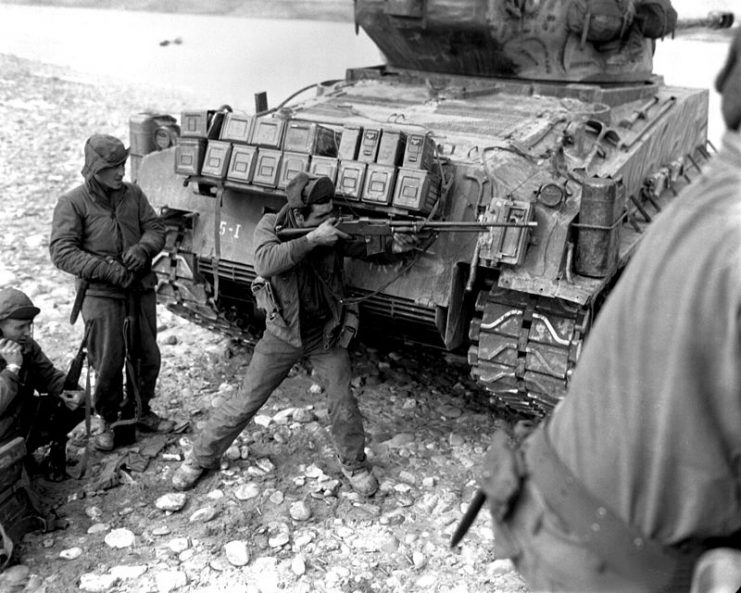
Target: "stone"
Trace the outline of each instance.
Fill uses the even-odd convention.
[[[296,521],[306,521],[312,516],[312,512],[310,507],[303,501],[298,501],[293,503],[292,503],[289,509],[289,513],[292,519]]]
[[[409,433],[401,433],[396,435],[390,439],[381,443],[384,445],[391,448],[400,448],[415,442],[415,438],[413,434]]]
[[[186,574],[181,571],[158,571],[154,576],[158,593],[169,593],[187,585],[188,581]]]
[[[93,534],[102,533],[110,529],[110,525],[106,523],[96,523],[92,525],[87,529],[87,534]]]
[[[147,572],[147,565],[121,565],[112,567],[109,572],[112,576],[118,577],[121,580],[130,580],[137,579]]]
[[[462,415],[462,411],[460,407],[455,406],[447,404],[445,404],[438,407],[437,410],[444,417],[453,419],[458,418]]]
[[[241,459],[241,453],[239,447],[234,445],[229,447],[225,453],[225,456],[231,461],[235,461]]]
[[[290,532],[289,527],[284,523],[274,522],[270,524],[268,531],[268,545],[274,548],[281,547],[290,541]]]
[[[412,555],[412,560],[413,564],[416,569],[421,569],[426,565],[427,561],[426,557],[422,553],[418,551],[414,551]]]
[[[162,536],[170,534],[171,532],[170,528],[167,526],[161,526],[152,530],[152,534],[156,536]]]
[[[304,408],[299,408],[295,410],[293,416],[293,420],[298,423],[305,424],[315,421],[317,418],[316,414],[310,409]]]
[[[69,560],[73,560],[78,558],[82,555],[83,551],[80,547],[74,547],[67,549],[63,550],[59,553],[59,557],[63,559]]]
[[[283,492],[282,492],[278,490],[271,494],[269,498],[270,502],[276,505],[279,505],[283,503],[285,498]]]
[[[275,470],[275,465],[267,458],[261,458],[256,461],[255,464],[259,469],[266,473],[269,473]]]
[[[190,517],[188,522],[200,522],[204,523],[208,522],[212,520],[216,517],[217,513],[217,509],[212,506],[206,506],[195,511]]]
[[[9,567],[0,573],[1,583],[5,583],[13,587],[25,583],[29,577],[30,573],[30,568],[22,564]]]
[[[250,453],[250,449],[247,445],[243,445],[239,447],[240,453],[240,457],[243,461],[244,460],[248,459]]]
[[[453,433],[449,434],[449,444],[453,447],[459,447],[465,444],[465,438],[460,435]]]
[[[254,416],[253,420],[256,424],[260,426],[267,427],[272,422],[272,418],[269,416],[259,414]]]
[[[175,553],[178,554],[183,551],[190,547],[190,540],[186,537],[179,537],[173,539],[168,542],[167,547]]]
[[[261,491],[259,485],[254,482],[249,482],[240,485],[234,489],[234,495],[238,500],[243,501],[255,498],[259,496]]]
[[[123,528],[119,528],[113,530],[104,537],[105,544],[112,548],[117,549],[127,548],[133,546],[135,539],[134,533],[127,529]]]
[[[80,576],[79,589],[83,591],[94,593],[102,593],[108,591],[114,587],[120,582],[120,578],[110,574],[85,573]]]
[[[250,559],[249,550],[245,541],[241,540],[234,540],[225,544],[224,547],[225,556],[231,565],[239,567],[247,565]]]
[[[101,518],[102,514],[102,510],[96,506],[90,506],[85,508],[85,514],[91,519],[96,521]]]
[[[175,512],[180,511],[185,505],[187,501],[187,495],[184,493],[168,493],[161,496],[155,501],[155,506],[159,509],[164,511]]]
[[[223,490],[217,489],[215,489],[207,493],[206,497],[212,500],[219,500],[223,498],[225,496]]]
[[[304,575],[306,571],[306,564],[304,556],[302,554],[298,554],[294,556],[291,562],[291,570],[295,575],[300,576]]]
[[[318,383],[314,383],[310,386],[309,391],[309,393],[313,395],[319,395],[324,391],[323,387],[319,384]]]

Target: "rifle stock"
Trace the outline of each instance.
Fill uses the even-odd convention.
[[[63,388],[65,390],[75,390],[79,389],[79,381],[83,366],[86,353],[86,346],[90,331],[92,327],[92,323],[88,323],[86,326],[85,333],[76,355],[71,362],[65,380]]]
[[[340,218],[334,226],[349,235],[357,237],[391,236],[395,233],[419,234],[437,232],[486,232],[493,228],[533,228],[537,226],[537,222],[533,221],[513,223],[507,222],[467,222],[445,221],[419,221],[366,218]],[[283,240],[290,240],[304,236],[317,227],[313,226],[295,228],[276,228],[277,237]]]

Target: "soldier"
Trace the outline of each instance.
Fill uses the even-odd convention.
[[[489,454],[482,484],[493,517],[497,556],[511,558],[533,591],[631,592],[688,591],[695,560],[708,549],[741,549],[741,245],[741,31],[737,32],[727,61],[716,81],[727,129],[722,148],[701,177],[665,210],[644,237],[590,334],[567,394],[550,419],[513,451],[502,438]]]
[[[286,190],[288,204],[277,214],[266,214],[257,225],[254,236],[256,272],[262,277],[253,286],[258,305],[267,312],[266,331],[256,346],[240,390],[212,412],[207,424],[195,440],[193,451],[173,476],[173,485],[180,490],[191,488],[206,469],[218,467],[221,456],[289,373],[291,367],[303,357],[307,357],[327,387],[331,428],[342,471],[356,491],[367,496],[373,495],[379,486],[364,455],[365,435],[360,411],[350,388],[351,370],[346,348],[356,329],[357,314],[343,303],[343,255],[366,257],[365,241],[349,242],[350,236],[335,228],[333,213],[334,185],[328,177],[313,177],[301,172],[291,180]],[[277,236],[276,227],[317,227],[301,237],[283,242]],[[413,248],[413,238],[408,235],[394,235],[391,252],[400,253]]]
[[[92,323],[88,344],[90,359],[97,378],[94,396],[95,407],[105,424],[103,432],[95,436],[94,443],[98,450],[111,451],[116,443],[111,425],[116,421],[132,422],[134,405],[141,405],[136,427],[146,431],[166,432],[172,429],[174,423],[160,417],[150,408],[160,368],[160,352],[156,342],[156,276],[151,270],[151,260],[164,246],[165,228],[138,186],[123,181],[128,150],[117,138],[108,135],[94,134],[85,143],[84,183],[60,197],[54,211],[50,245],[51,259],[57,267],[76,276],[78,295],[74,309],[80,307],[85,324]],[[127,401],[124,397],[122,367],[127,366]]]
[[[0,289],[0,445],[18,437],[24,438],[29,453],[44,445],[51,445],[47,461],[47,477],[55,482],[65,478],[67,433],[83,419],[84,414],[80,405],[83,400],[83,391],[67,391],[63,390],[66,374],[55,367],[32,337],[33,320],[40,312],[25,293],[13,288]]]

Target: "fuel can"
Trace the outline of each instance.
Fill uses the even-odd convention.
[[[618,261],[621,221],[625,206],[625,188],[621,178],[616,179],[593,177],[585,180],[582,186],[581,206],[579,214],[579,221],[574,225],[577,229],[575,257],[575,270],[577,274],[590,277],[607,277],[616,269]]]

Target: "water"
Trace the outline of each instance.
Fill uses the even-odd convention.
[[[319,81],[342,78],[347,67],[374,65],[382,62],[381,54],[362,30],[356,35],[352,24],[308,21],[266,20],[196,15],[148,13],[126,11],[23,6],[2,4],[0,8],[0,52],[68,67],[83,73],[112,76],[126,81],[144,83],[194,94],[210,107],[227,103],[237,109],[253,110],[253,93],[267,91],[272,106],[298,89]],[[654,71],[664,76],[668,84],[712,89],[713,80],[725,57],[728,37],[711,33],[661,41],[657,45]],[[712,9],[729,8],[735,0],[675,0],[675,5],[682,16],[702,16]],[[723,130],[717,93],[711,91],[709,136],[717,145]],[[182,44],[160,45],[160,41],[181,38]]]

